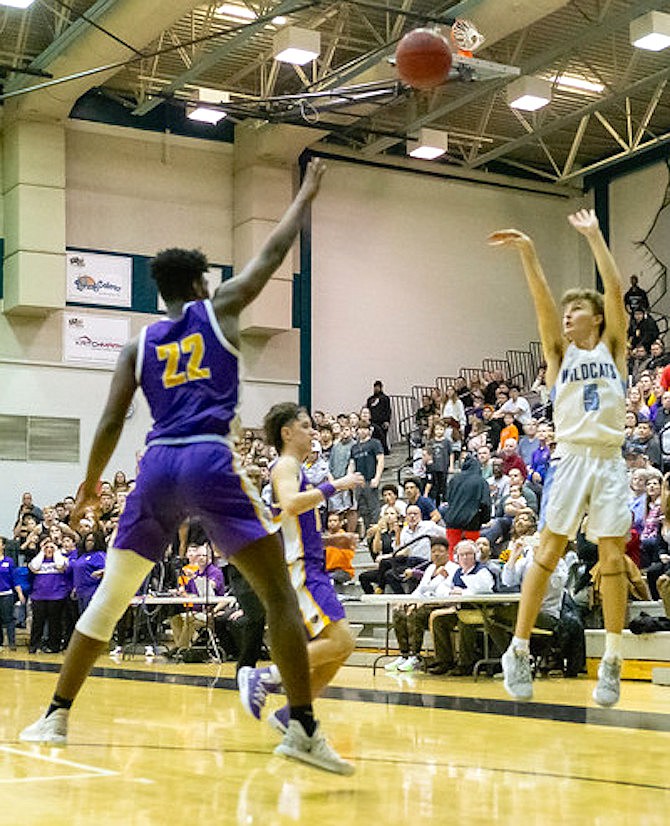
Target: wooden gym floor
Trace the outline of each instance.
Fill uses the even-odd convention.
[[[345,668],[317,707],[324,728],[341,754],[354,761],[358,771],[351,779],[334,776],[272,756],[277,734],[243,714],[234,688],[234,665],[150,663],[140,658],[118,664],[103,657],[78,701],[71,720],[70,745],[60,750],[19,743],[18,731],[37,717],[52,691],[60,657],[1,653],[0,661],[0,824],[51,826],[89,824],[238,824],[338,826],[371,823],[371,818],[390,824],[513,824],[517,825],[660,824],[670,823],[670,687],[625,681],[621,704],[614,710],[597,709],[590,698],[592,680],[537,680],[533,704],[509,702],[499,681],[417,676],[395,678],[363,668]]]

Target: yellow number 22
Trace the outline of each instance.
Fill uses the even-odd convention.
[[[211,374],[210,368],[200,368],[205,349],[203,338],[200,333],[195,333],[178,342],[173,342],[156,347],[156,355],[159,361],[167,361],[162,378],[163,386],[168,389],[178,386],[187,382],[210,378]],[[187,364],[185,373],[178,370],[181,354],[191,354]]]

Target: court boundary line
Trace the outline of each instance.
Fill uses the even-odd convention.
[[[519,702],[514,700],[431,693],[423,691],[419,693],[362,688],[328,686],[321,698],[388,705],[428,708],[451,711],[587,725],[664,732],[670,732],[670,714],[631,710],[534,702]],[[237,692],[236,679],[219,676],[192,675],[97,666],[91,670],[91,677],[188,686]],[[0,660],[0,668],[48,673],[58,673],[61,663],[20,660]]]
[[[51,755],[47,755],[34,750],[22,749],[7,745],[0,745],[0,751],[10,754],[59,766],[66,766],[81,770],[85,773],[63,775],[43,776],[36,775],[31,777],[15,778],[17,777],[4,778],[0,777],[0,784],[9,784],[33,782],[50,782],[56,780],[77,780],[119,776],[120,772],[77,762]]]

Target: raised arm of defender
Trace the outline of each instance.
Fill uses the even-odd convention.
[[[257,297],[285,257],[299,232],[305,212],[318,191],[325,166],[322,160],[314,159],[309,163],[303,183],[295,199],[265,242],[259,254],[250,261],[238,275],[222,284],[217,290],[213,298],[213,305],[220,322],[232,316],[236,316]]]

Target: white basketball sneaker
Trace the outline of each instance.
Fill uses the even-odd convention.
[[[67,734],[69,709],[60,708],[55,710],[47,717],[43,715],[34,723],[26,728],[20,733],[19,738],[21,741],[42,743],[55,746],[65,746],[67,742]]]
[[[283,741],[275,749],[275,754],[301,761],[323,770],[343,775],[352,775],[355,771],[355,766],[341,758],[329,744],[322,734],[318,725],[311,737],[307,735],[302,725],[296,720],[290,719]]]

